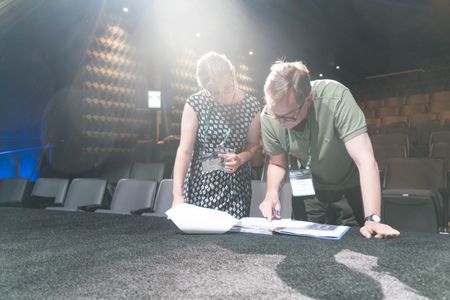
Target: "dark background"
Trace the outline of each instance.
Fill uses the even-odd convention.
[[[45,118],[49,115],[50,107],[64,98],[80,71],[80,65],[91,42],[100,15],[108,12],[122,15],[123,26],[130,34],[132,42],[139,51],[139,59],[148,89],[167,84],[167,66],[178,57],[183,48],[192,48],[201,53],[212,50],[226,54],[233,60],[244,61],[252,69],[260,95],[271,64],[277,59],[302,60],[309,66],[313,78],[323,77],[338,80],[357,92],[368,76],[421,68],[427,70],[443,65],[450,66],[450,2],[445,0],[422,1],[414,0],[395,1],[381,0],[366,1],[348,0],[333,1],[329,0],[205,0],[97,1],[3,0],[0,7],[0,152],[45,143]],[[136,102],[145,101],[146,94],[138,95]],[[128,7],[129,11],[125,14],[122,7]],[[247,53],[254,50],[252,57]]]

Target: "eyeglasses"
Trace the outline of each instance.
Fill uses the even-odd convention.
[[[298,115],[300,111],[304,104],[304,101],[301,105],[297,106],[297,108],[283,115],[275,115],[270,109],[266,108],[265,113],[267,115],[270,117],[275,119],[281,122],[293,122],[297,121]]]

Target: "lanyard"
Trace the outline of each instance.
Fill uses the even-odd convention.
[[[204,143],[206,144],[209,138],[209,130],[211,119],[211,117],[212,105],[208,108],[208,112],[207,119],[204,131],[205,141]],[[220,144],[219,146],[224,146],[230,135],[232,131],[232,130],[231,126],[224,135],[224,139],[223,140]]]
[[[308,126],[309,134],[308,153],[308,160],[305,168],[308,169],[310,169],[311,157],[311,132],[311,124],[310,119],[311,121],[311,115],[309,110],[308,113]],[[286,148],[288,155],[288,166],[290,172],[292,166],[291,161],[291,147],[289,137],[288,130],[289,129],[285,128],[285,138]]]

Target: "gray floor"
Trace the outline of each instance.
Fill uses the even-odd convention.
[[[450,237],[436,234],[403,233],[400,239],[386,240],[366,240],[360,236],[356,228],[351,230],[339,241],[277,235],[271,236],[249,234],[187,235],[181,232],[167,219],[133,216],[120,216],[86,213],[70,213],[14,208],[0,208],[0,299],[67,299],[168,298],[191,299],[205,298],[224,299],[258,299],[263,298],[286,299],[450,299]]]

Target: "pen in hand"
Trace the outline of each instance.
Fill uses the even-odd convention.
[[[277,220],[281,219],[281,214],[280,209],[274,208],[272,208],[272,213],[273,219],[279,219]]]

